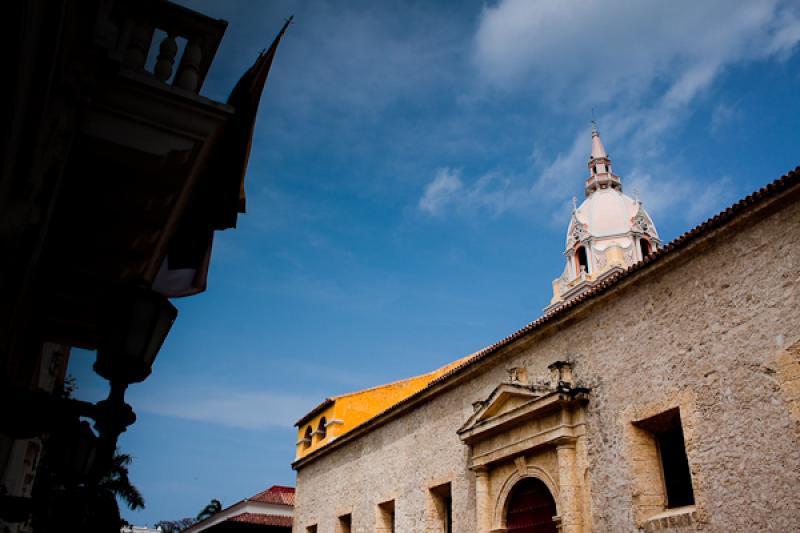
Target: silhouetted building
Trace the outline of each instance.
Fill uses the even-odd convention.
[[[3,99],[0,181],[0,359],[0,401],[0,524],[15,528],[26,521],[36,502],[31,497],[38,464],[46,455],[49,475],[76,487],[95,484],[110,459],[118,434],[136,418],[123,400],[126,386],[145,379],[177,313],[166,297],[193,295],[205,289],[213,232],[232,227],[244,206],[243,180],[260,95],[280,36],[238,83],[227,103],[216,102],[199,94],[228,23],[163,0],[25,0],[4,5],[4,26],[12,47],[4,68],[9,97]],[[99,351],[95,370],[112,384],[109,399],[96,405],[58,398],[71,346]],[[99,439],[78,422],[78,416],[94,418]],[[47,434],[53,453],[42,455],[43,436]]]

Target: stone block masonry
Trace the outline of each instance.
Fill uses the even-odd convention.
[[[796,531],[800,520],[800,322],[797,289],[800,278],[800,205],[795,185],[635,273],[544,326],[536,328],[411,401],[363,432],[358,430],[310,460],[297,465],[297,497],[294,532],[303,532],[313,524],[319,533],[334,533],[338,516],[350,513],[353,533],[376,532],[379,503],[393,501],[395,532],[444,531],[430,512],[430,489],[450,482],[453,532],[504,531],[503,512],[509,481],[526,474],[546,479],[557,503],[561,531],[629,532],[644,531]],[[472,448],[456,433],[475,412],[473,403],[486,400],[499,385],[508,382],[507,369],[524,369],[529,384],[550,383],[549,365],[557,361],[569,361],[576,386],[589,389],[581,429],[565,447],[562,441],[545,442],[488,465],[487,470],[472,468]],[[679,411],[695,504],[685,508],[666,509],[657,452],[650,438],[633,424],[676,407]],[[536,424],[522,422],[490,437],[496,442],[519,443],[534,436]],[[501,416],[512,416],[525,406],[511,408]]]

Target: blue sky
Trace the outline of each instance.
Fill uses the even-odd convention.
[[[262,100],[247,180],[248,213],[239,219],[239,228],[217,234],[207,293],[175,302],[181,312],[147,382],[131,386],[127,396],[139,419],[121,438],[120,446],[135,457],[131,475],[146,497],[147,510],[125,515],[135,525],[195,515],[213,497],[228,505],[274,484],[293,484],[294,421],[325,397],[428,371],[498,340],[539,316],[551,295],[550,283],[563,269],[562,251],[572,195],[581,198],[589,150],[591,110],[628,195],[638,190],[663,239],[668,241],[800,163],[800,9],[797,3],[765,0],[757,2],[503,0],[498,2],[183,1],[188,6],[230,23],[202,94],[223,102],[238,78],[271,41],[288,15],[296,16],[281,45]],[[100,399],[106,387],[91,371],[92,353],[75,351],[70,369],[79,381],[81,398]]]

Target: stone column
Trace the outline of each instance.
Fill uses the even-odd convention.
[[[571,439],[557,443],[557,456],[559,475],[559,506],[561,521],[561,533],[583,533],[583,527],[581,497],[581,488],[578,478],[575,441]]]
[[[476,494],[476,521],[478,533],[488,533],[492,527],[492,508],[489,490],[489,475],[488,468],[484,466],[475,467],[476,482],[475,486]]]

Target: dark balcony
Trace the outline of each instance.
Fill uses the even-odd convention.
[[[98,300],[112,286],[129,282],[151,285],[203,166],[222,126],[233,113],[232,107],[207,99],[199,94],[227,24],[166,1],[116,2],[102,3],[97,10],[92,38],[95,72],[88,72],[93,91],[81,114],[64,167],[62,183],[40,262],[40,276],[35,295],[41,322],[47,325],[50,338],[76,346],[95,347]],[[147,64],[155,64],[151,72],[145,69]]]

